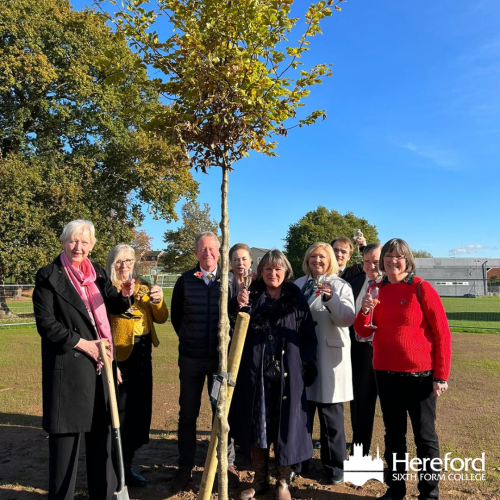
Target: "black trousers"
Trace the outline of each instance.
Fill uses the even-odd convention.
[[[121,371],[123,382],[118,387],[118,408],[119,412],[124,462],[125,466],[131,466],[136,449],[149,442],[149,436],[152,414],[153,381],[152,366],[152,348],[151,335],[135,336],[135,344],[132,352],[126,360],[118,362],[118,367]]]
[[[412,425],[418,458],[439,458],[439,447],[438,438],[435,430],[436,408],[436,399],[433,395],[433,381],[432,376],[423,377],[403,376],[391,374],[381,371],[376,371],[376,375],[385,429],[385,451],[384,456],[388,466],[386,482],[389,488],[388,492],[394,500],[402,499],[406,493],[406,482],[395,476],[414,471],[406,471],[404,462],[399,462],[394,466],[394,453],[398,460],[404,460],[407,449],[407,415],[409,415]],[[419,473],[419,500],[437,499],[439,495],[438,491],[439,469],[433,469],[428,461],[426,469]]]
[[[312,425],[317,410],[320,424],[320,438],[321,448],[320,455],[325,474],[328,477],[339,476],[343,474],[344,461],[346,458],[346,445],[344,425],[344,418],[343,403],[335,403],[325,404],[312,401],[308,401],[308,407]],[[299,464],[294,464],[291,469],[297,473],[306,473],[309,468],[309,459]]]
[[[179,355],[178,363],[180,384],[178,433],[179,469],[182,469],[191,471],[194,466],[194,461],[196,450],[196,425],[200,410],[203,388],[206,378],[209,393],[211,389],[213,380],[213,374],[218,371],[218,359],[202,358],[192,358]],[[232,440],[228,444],[228,465],[234,465],[235,454],[234,443]],[[215,413],[215,408],[212,404],[212,421]]]
[[[90,432],[65,434],[49,434],[49,491],[48,500],[73,500],[76,480],[81,436],[84,435],[85,441],[88,490],[90,500],[111,500],[118,484],[111,459],[111,428],[109,424],[110,419],[105,407],[102,381],[100,376],[97,381],[93,423]]]
[[[357,341],[353,336],[354,331],[352,329],[351,336],[351,356],[353,388],[353,399],[350,404],[350,410],[353,436],[352,443],[363,444],[363,452],[365,455],[369,453],[371,446],[377,397],[378,394],[375,373],[372,363],[373,355],[373,348],[371,343]]]

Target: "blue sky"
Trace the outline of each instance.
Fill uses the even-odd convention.
[[[456,256],[498,257],[500,253],[500,235],[496,225],[500,202],[500,32],[500,2],[485,0],[462,2],[447,0],[422,4],[397,0],[351,1],[341,3],[342,10],[323,22],[324,34],[313,39],[310,53],[304,61],[306,66],[321,62],[334,63],[333,76],[312,90],[306,109],[326,109],[328,119],[306,129],[294,129],[288,136],[279,138],[278,159],[254,154],[238,163],[230,177],[229,199],[231,244],[240,241],[259,247],[283,248],[288,226],[319,205],[345,213],[350,211],[376,225],[382,242],[394,237],[405,238],[412,248],[425,249],[435,257]],[[193,174],[200,183],[199,201],[209,203],[214,218],[220,218],[220,169],[211,169],[209,175]],[[152,236],[155,249],[162,249],[163,231],[179,226],[147,219],[142,227]],[[302,15],[310,2],[298,1],[294,7],[296,15]],[[92,3],[79,0],[72,3],[77,9]]]

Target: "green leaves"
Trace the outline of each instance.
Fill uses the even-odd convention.
[[[163,114],[154,121],[164,138],[181,143],[189,153],[191,165],[204,171],[210,166],[231,165],[252,150],[273,156],[276,145],[273,135],[283,135],[291,127],[313,124],[324,112],[318,111],[286,127],[285,122],[294,118],[312,86],[322,83],[322,79],[332,75],[330,65],[320,64],[297,75],[295,71],[302,65],[300,58],[309,48],[309,38],[321,33],[320,24],[332,11],[325,1],[311,4],[304,16],[305,28],[296,44],[283,44],[298,25],[299,18],[290,16],[291,1],[257,0],[238,1],[214,0],[202,2],[187,0],[158,0],[155,11],[145,11],[136,0],[124,0],[124,8],[117,11],[115,19],[119,27],[146,63],[163,72],[165,78],[154,80],[154,90],[172,102],[172,112]],[[152,23],[167,21],[172,29],[172,34],[162,41]]]
[[[93,255],[103,263],[111,244],[127,242],[131,235],[130,228],[143,218],[142,206],[146,205],[154,215],[169,220],[176,219],[175,205],[182,196],[195,197],[198,184],[192,179],[188,154],[179,144],[150,128],[153,122],[170,113],[170,109],[159,100],[157,83],[148,81],[145,62],[130,50],[122,33],[112,33],[104,16],[88,11],[74,12],[66,0],[3,0],[0,21],[0,225],[3,236],[0,246],[0,273],[29,279],[40,265],[47,263],[59,250],[58,237],[64,224],[75,218],[90,218],[96,225],[99,240]]]
[[[349,212],[343,215],[334,210],[330,210],[320,205],[316,210],[308,212],[297,222],[290,226],[285,240],[286,244],[287,256],[294,270],[296,277],[302,275],[301,266],[307,248],[314,243],[321,241],[328,243],[332,241],[334,237],[341,236],[352,238],[354,229],[361,229],[368,243],[379,242],[376,226],[370,224],[366,219],[357,217],[351,212]],[[354,257],[350,260],[354,261]]]
[[[194,248],[194,241],[199,234],[206,231],[211,231],[215,234],[219,233],[217,221],[211,219],[210,206],[205,202],[202,209],[197,201],[185,203],[181,209],[183,224],[184,225],[175,230],[169,230],[164,233],[164,241],[167,245],[162,261],[166,271],[172,273],[178,273],[183,272],[195,266],[197,262],[196,257],[193,252]]]

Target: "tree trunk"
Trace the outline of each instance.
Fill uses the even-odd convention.
[[[229,166],[224,159],[222,170],[221,197],[221,219],[220,226],[222,234],[221,259],[220,295],[219,306],[218,342],[219,360],[219,372],[227,372],[227,351],[229,339],[228,294],[228,274],[229,270],[228,253],[229,249],[228,204],[228,188]],[[219,500],[228,500],[228,491],[227,470],[228,464],[227,457],[228,435],[228,422],[226,414],[227,396],[227,383],[224,379],[220,392],[217,405],[217,417],[219,425],[218,456],[218,462],[219,466],[218,471],[218,496]]]
[[[6,299],[5,277],[0,277],[0,318],[13,315],[7,304]]]

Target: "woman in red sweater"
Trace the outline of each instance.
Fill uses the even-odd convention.
[[[381,253],[380,269],[386,273],[380,285],[378,297],[374,301],[369,289],[363,300],[361,309],[353,326],[360,337],[369,337],[374,331],[373,346],[373,366],[375,370],[385,429],[385,458],[388,465],[386,480],[388,489],[382,500],[402,500],[406,493],[406,485],[402,475],[409,471],[405,470],[407,423],[407,415],[410,415],[417,451],[417,458],[439,458],[439,445],[435,428],[436,410],[436,397],[447,391],[451,357],[451,337],[445,312],[438,294],[430,284],[415,275],[415,262],[409,246],[403,239],[392,239],[383,246]],[[439,469],[432,467],[431,461],[427,460],[419,475],[419,500],[438,499]],[[372,314],[375,331],[369,327]],[[395,465],[394,455],[398,461]]]

